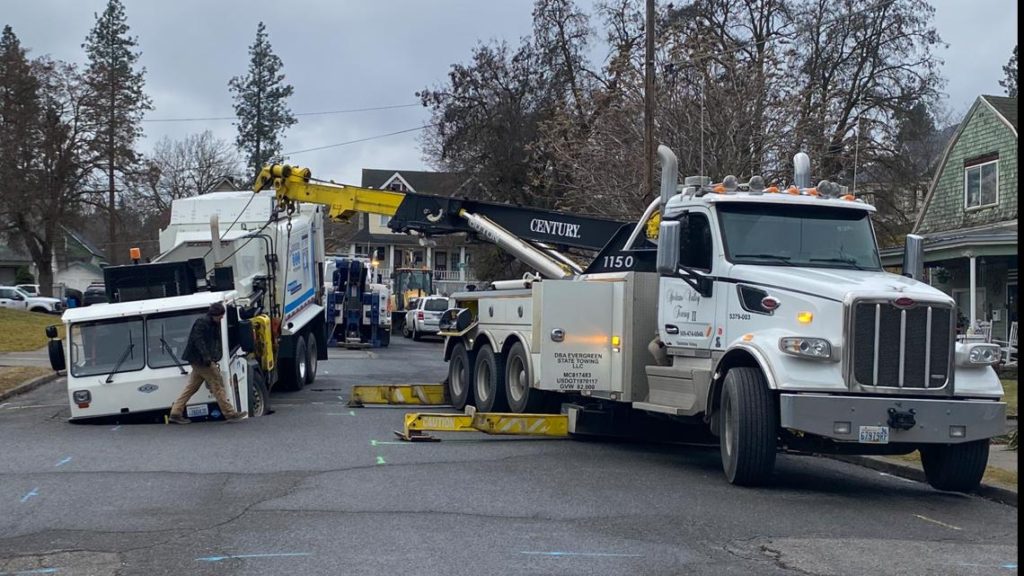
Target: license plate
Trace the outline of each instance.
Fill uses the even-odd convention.
[[[885,426],[860,426],[859,431],[859,443],[872,444],[888,444],[889,440],[889,427]]]
[[[197,405],[187,406],[187,417],[191,418],[195,417],[208,416],[209,414],[208,406],[206,404]]]

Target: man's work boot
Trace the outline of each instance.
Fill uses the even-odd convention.
[[[225,419],[228,422],[236,422],[242,420],[246,418],[248,414],[245,410],[241,412],[236,412],[230,416],[226,416]]]
[[[191,420],[182,416],[182,415],[171,414],[168,418],[169,423],[182,424],[190,424]]]

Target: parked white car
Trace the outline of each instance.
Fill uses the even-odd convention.
[[[40,296],[32,296],[20,288],[15,286],[0,286],[0,307],[37,312],[52,313],[63,313],[64,307],[60,299]]]
[[[424,335],[436,335],[439,331],[439,322],[441,314],[449,308],[449,298],[442,296],[428,296],[415,299],[410,304],[410,308],[406,313],[406,320],[403,327],[403,335],[418,340]]]

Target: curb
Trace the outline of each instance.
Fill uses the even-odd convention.
[[[895,476],[919,482],[926,483],[924,471],[913,466],[905,465],[882,459],[878,457],[838,455],[827,455],[826,457],[886,473]],[[1013,490],[990,484],[982,483],[973,494],[990,500],[1018,508],[1018,493]]]
[[[55,372],[54,373],[38,377],[27,381],[5,392],[0,393],[0,401],[31,391],[45,384],[53,381],[63,376],[62,374]]]

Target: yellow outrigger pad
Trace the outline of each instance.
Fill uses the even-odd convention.
[[[425,432],[429,431],[460,432],[481,432],[494,435],[516,435],[558,437],[568,437],[568,416],[560,414],[475,413],[471,411],[465,414],[453,413],[406,413],[404,423],[404,431],[394,431],[398,437],[407,441],[440,441]]]
[[[353,386],[351,396],[348,403],[348,407],[362,407],[369,404],[400,405],[417,405],[440,406],[449,404],[444,384],[409,384],[405,385]]]

